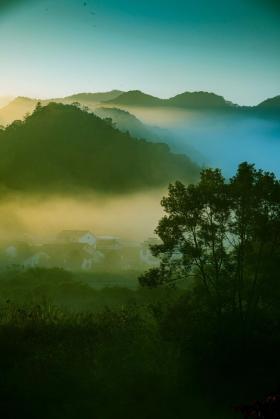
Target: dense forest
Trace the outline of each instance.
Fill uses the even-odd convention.
[[[194,181],[200,172],[198,166],[185,156],[171,153],[167,145],[134,138],[129,133],[122,133],[114,127],[110,119],[104,120],[73,105],[67,105],[52,103],[44,107],[38,106],[32,115],[26,117],[24,121],[15,121],[5,129],[0,131],[0,151],[2,158],[0,164],[0,177],[2,190],[7,189],[19,191],[53,192],[87,190],[115,193],[133,192],[145,189],[165,186],[171,181],[178,179],[185,181]]]

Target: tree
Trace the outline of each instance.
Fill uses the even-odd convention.
[[[41,101],[38,101],[35,108],[34,113],[36,112],[40,112],[42,109],[42,105]]]
[[[166,214],[160,221],[156,231],[163,244],[151,246],[152,253],[161,259],[160,267],[149,272],[141,277],[140,285],[149,286],[173,284],[182,279],[187,280],[194,287],[199,288],[207,300],[219,315],[226,310],[239,313],[242,318],[251,318],[259,306],[269,304],[268,292],[270,284],[279,278],[278,268],[280,260],[280,183],[272,173],[264,172],[247,163],[241,163],[234,178],[226,182],[219,169],[206,169],[201,172],[200,182],[186,186],[179,182],[169,186],[169,194],[161,202]]]

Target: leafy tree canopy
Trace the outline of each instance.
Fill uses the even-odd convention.
[[[156,231],[161,240],[161,244],[152,246],[152,253],[160,258],[160,267],[149,272],[140,277],[140,283],[145,286],[153,287],[166,284],[173,285],[182,280],[188,280],[195,290],[199,290],[199,295],[213,307],[219,316],[224,310],[238,313],[243,318],[252,319],[259,307],[277,310],[277,301],[280,295],[279,283],[280,239],[280,183],[272,173],[264,172],[247,163],[241,163],[235,176],[226,182],[219,169],[207,169],[202,171],[199,183],[186,186],[180,182],[170,185],[168,196],[161,201],[166,214],[160,221]]]

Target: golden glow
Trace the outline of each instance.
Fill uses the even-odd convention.
[[[152,235],[162,212],[160,201],[165,191],[157,190],[156,191],[114,198],[86,197],[73,198],[69,197],[61,198],[54,196],[50,198],[39,198],[11,197],[0,203],[0,232],[2,239],[22,239],[25,233],[31,237],[47,240],[55,237],[63,229],[88,229],[98,235],[107,234],[133,240],[143,240]]]

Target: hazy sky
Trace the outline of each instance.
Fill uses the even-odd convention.
[[[0,0],[0,95],[25,95],[37,97],[54,97],[82,91],[103,91],[115,88],[124,90],[139,89],[158,96],[165,97],[184,91],[202,90],[213,91],[241,104],[254,104],[266,98],[280,94],[280,2],[276,0],[88,0]]]

